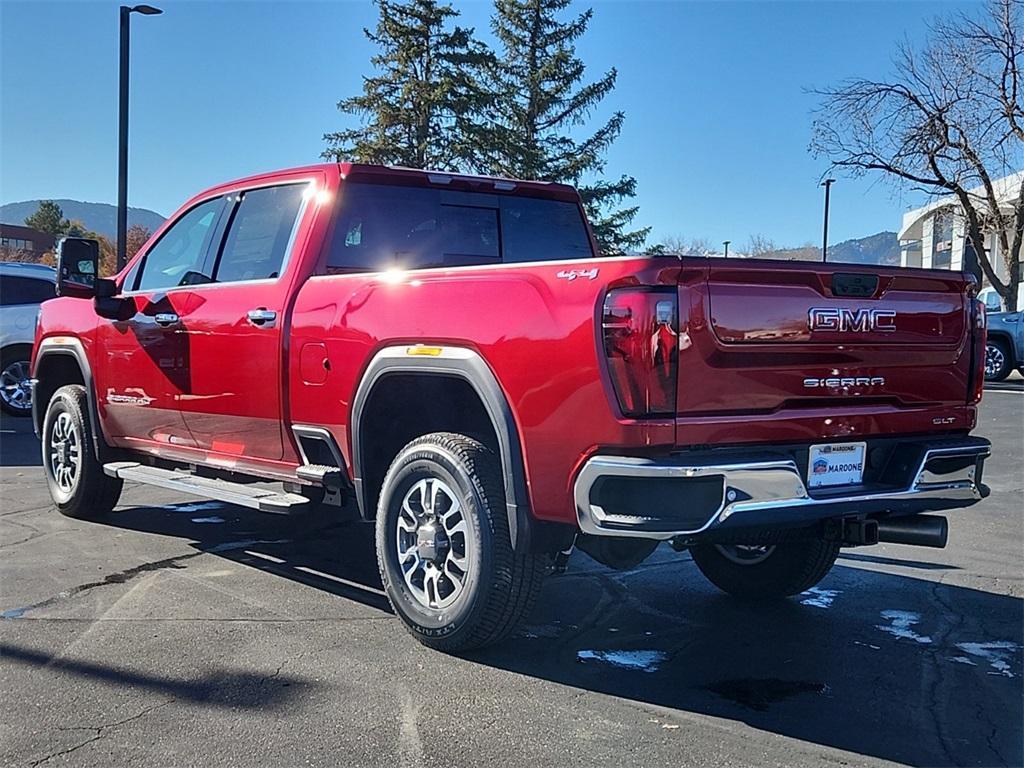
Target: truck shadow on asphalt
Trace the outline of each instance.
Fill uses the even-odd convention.
[[[316,693],[317,682],[275,671],[266,674],[223,668],[211,669],[199,678],[181,678],[148,674],[117,665],[55,657],[10,643],[0,642],[0,656],[6,662],[32,666],[40,669],[47,668],[58,678],[65,675],[83,678],[129,689],[140,688],[168,697],[172,700],[191,702],[206,706],[245,709],[272,709],[286,706],[290,699]]]
[[[582,554],[574,555],[568,573],[548,579],[534,613],[514,637],[499,646],[465,655],[466,660],[557,684],[632,700],[643,706],[652,727],[667,738],[680,729],[696,727],[686,713],[738,721],[760,731],[879,758],[917,765],[1024,765],[1021,645],[1024,641],[1024,602],[1019,598],[871,569],[899,564],[937,577],[957,569],[939,564],[868,555],[864,550],[846,554],[819,587],[789,600],[751,605],[722,595],[704,581],[689,558],[664,547],[639,568],[621,574],[598,565]],[[326,520],[275,518],[211,502],[122,510],[110,522],[118,527],[192,539],[195,548],[388,612],[377,572],[371,526]],[[396,625],[395,638],[408,639]]]
[[[0,467],[27,467],[42,466],[42,462],[39,441],[35,438],[31,418],[23,417],[14,417],[3,414],[0,418]]]

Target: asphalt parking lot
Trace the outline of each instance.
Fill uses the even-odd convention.
[[[971,509],[950,514],[951,542],[945,551],[890,545],[847,550],[819,588],[789,601],[751,607],[719,594],[701,577],[688,557],[664,548],[633,572],[615,573],[577,553],[565,575],[549,578],[537,609],[521,632],[503,646],[458,659],[428,651],[411,639],[390,615],[377,578],[370,531],[362,525],[323,519],[299,523],[139,486],[127,490],[119,512],[103,525],[65,519],[50,508],[34,437],[24,419],[0,422],[0,765],[402,766],[735,765],[1022,765],[1024,602],[1024,382],[1015,378],[985,395],[978,432],[995,443],[985,477],[993,496]]]

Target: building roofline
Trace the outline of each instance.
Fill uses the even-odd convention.
[[[955,195],[949,194],[935,199],[926,205],[904,213],[900,230],[897,235],[898,240],[917,239],[909,237],[909,231],[929,215],[938,210],[949,207],[960,208],[958,199]],[[993,190],[1001,208],[1004,203],[1011,206],[1015,203],[1024,182],[1024,169],[992,181]],[[987,200],[984,186],[980,185],[967,191],[973,197]]]

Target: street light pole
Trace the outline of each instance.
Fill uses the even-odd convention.
[[[829,221],[830,191],[830,187],[837,180],[830,178],[823,180],[821,186],[825,187],[824,208],[823,243],[823,263],[827,261],[828,227]]]
[[[137,12],[144,15],[156,15],[162,13],[160,9],[147,5],[121,6],[119,10],[120,44],[119,79],[118,178],[117,239],[117,270],[122,269],[126,263],[127,205],[128,124],[129,107],[130,13]]]
[[[728,258],[729,248],[729,246],[731,242],[730,240],[725,240],[727,241],[723,241],[724,249],[724,258]]]

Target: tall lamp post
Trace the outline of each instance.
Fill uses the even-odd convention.
[[[724,258],[728,258],[729,248],[729,246],[731,242],[730,240],[725,240],[727,241],[723,241],[724,249]]]
[[[117,265],[118,271],[126,265],[127,201],[128,126],[129,100],[129,61],[130,39],[130,14],[155,15],[161,14],[162,10],[149,5],[120,6],[119,118],[117,240]]]
[[[828,227],[829,219],[830,193],[830,187],[837,180],[830,178],[823,180],[821,186],[825,187],[824,207],[823,242],[823,263],[827,261]]]

